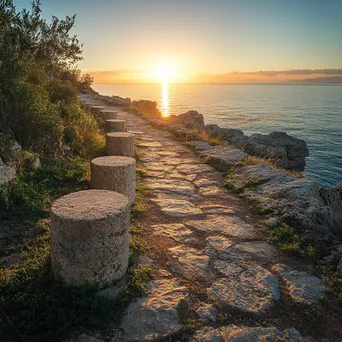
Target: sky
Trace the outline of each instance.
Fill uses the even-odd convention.
[[[73,30],[83,44],[83,60],[79,65],[82,71],[92,74],[96,83],[133,82],[156,82],[160,81],[187,82],[240,82],[269,81],[274,82],[331,76],[342,77],[342,0],[146,0],[42,0],[43,16],[50,19],[52,15],[61,16],[77,14],[76,24]],[[13,0],[18,8],[29,8],[31,0]],[[335,74],[324,69],[338,69]],[[286,70],[300,70],[289,74]],[[264,71],[278,71],[271,74]],[[308,72],[303,74],[305,68]]]

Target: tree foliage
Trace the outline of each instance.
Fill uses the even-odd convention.
[[[0,124],[3,128],[10,129],[15,137],[24,147],[40,153],[45,153],[55,151],[60,148],[67,132],[70,141],[70,125],[76,122],[69,117],[79,118],[78,126],[86,125],[87,129],[82,131],[91,140],[91,134],[95,143],[98,142],[96,121],[86,118],[86,114],[77,103],[77,92],[89,89],[92,82],[90,75],[81,76],[75,64],[82,59],[82,47],[77,38],[71,34],[75,21],[76,16],[68,16],[62,19],[53,16],[49,22],[41,17],[41,4],[39,0],[34,0],[30,10],[17,11],[12,0],[0,0]],[[87,137],[75,134],[69,143],[81,144]]]

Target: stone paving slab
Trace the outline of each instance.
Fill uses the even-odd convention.
[[[175,247],[169,249],[171,256],[170,268],[173,272],[177,273],[183,277],[192,280],[208,281],[213,278],[213,274],[210,269],[209,264],[210,258],[206,255],[195,249],[183,245]]]
[[[167,215],[180,218],[192,218],[199,217],[203,216],[203,212],[196,206],[187,200],[169,199],[152,199],[152,201],[156,202],[159,206],[162,212]]]
[[[256,232],[255,228],[249,224],[246,223],[239,218],[235,216],[219,215],[207,215],[206,219],[198,220],[193,220],[185,222],[185,224],[197,230],[204,231],[209,233],[214,232],[218,232],[224,235],[227,235],[236,238],[246,238],[250,237],[255,236]]]
[[[251,241],[235,243],[225,237],[221,236],[211,236],[206,239],[208,246],[208,252],[224,260],[259,260],[270,261],[274,259],[279,256],[279,252],[276,247],[264,241]]]
[[[137,300],[129,305],[123,318],[122,325],[125,341],[153,341],[170,335],[182,329],[178,314],[178,307],[186,298],[188,291],[185,286],[180,286],[176,279],[165,279],[161,280],[156,280],[152,281],[147,284],[150,294]]]
[[[190,196],[195,194],[195,188],[192,183],[187,181],[175,179],[169,179],[153,178],[150,178],[146,179],[145,184],[146,188],[150,190],[155,190],[165,192],[173,192],[182,195]]]
[[[256,314],[260,314],[265,312],[273,306],[275,302],[280,299],[280,289],[278,279],[266,269],[258,265],[254,265],[243,263],[229,263],[222,261],[214,261],[214,269],[218,272],[222,274],[223,278],[214,281],[208,289],[208,293],[223,306],[229,306],[241,311]]]
[[[167,238],[170,238],[178,242],[184,243],[195,242],[196,240],[197,239],[193,236],[193,232],[189,229],[183,224],[179,223],[172,223],[170,224],[164,224],[152,225],[151,228],[152,231],[155,235]]]

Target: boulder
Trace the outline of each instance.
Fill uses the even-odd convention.
[[[0,187],[1,187],[5,185],[11,181],[16,175],[16,170],[14,167],[7,165],[0,165]]]
[[[11,180],[15,178],[16,174],[16,169],[17,168],[6,165],[0,165],[0,209],[7,208],[9,204],[9,185]]]
[[[290,296],[293,301],[297,303],[310,305],[318,302],[323,295],[325,291],[325,287],[322,281],[317,277],[301,271],[298,271],[286,265],[281,264],[277,264],[272,267],[272,271],[277,274],[281,276],[284,282]]]
[[[201,131],[205,129],[203,115],[197,112],[197,111],[192,110],[185,113],[175,116],[173,119],[174,122],[187,127],[197,129]]]
[[[139,111],[141,111],[149,115],[154,116],[161,117],[161,114],[157,107],[157,103],[156,101],[144,100],[141,100],[137,101],[133,101],[131,105]]]
[[[11,145],[10,148],[10,152],[12,160],[19,161],[20,161],[22,154],[22,148],[20,144],[17,141],[13,140]]]
[[[240,167],[230,178],[230,183],[237,187],[244,187],[244,194],[259,202],[261,207],[269,207],[273,209],[273,215],[279,220],[301,231],[303,235],[313,240],[332,242],[342,238],[342,203],[340,195],[336,189],[331,187],[323,187],[319,183],[307,180],[306,178],[298,179],[275,170],[266,165],[250,165],[252,166]],[[245,187],[246,185],[251,184],[260,184],[253,187]]]
[[[218,135],[219,133],[221,128],[219,128],[221,127],[215,124],[208,124],[206,125],[205,126],[205,130],[209,133],[213,133],[211,134]]]
[[[217,146],[219,145],[212,146],[205,142],[201,141],[193,141],[188,143],[198,152],[200,156],[208,158],[208,159],[222,164],[228,166],[232,166],[248,156],[247,154],[243,152],[239,149],[234,149],[230,147],[224,146]]]
[[[306,142],[304,140],[298,139],[288,135],[286,132],[274,132],[268,135],[256,134],[251,135],[247,140],[245,146],[245,150],[248,154],[266,158],[270,158],[274,161],[276,166],[299,171],[304,171],[306,165],[306,161],[305,159],[309,154]]]
[[[221,128],[219,132],[219,135],[223,136],[224,139],[230,144],[235,146],[242,149],[247,142],[248,137],[244,135],[244,132],[238,129],[228,128]]]

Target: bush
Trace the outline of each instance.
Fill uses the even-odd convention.
[[[76,36],[71,36],[69,31],[73,28],[75,21],[75,16],[61,20],[56,17],[52,17],[51,24],[41,17],[41,8],[39,0],[33,1],[31,11],[25,10],[17,12],[12,0],[5,0],[0,2],[0,126],[11,130],[16,140],[25,148],[41,154],[56,153],[62,145],[64,137],[67,142],[73,145],[74,152],[84,155],[86,150],[97,151],[103,147],[103,140],[98,133],[98,128],[95,120],[82,110],[78,105],[77,96],[79,91],[89,90],[93,79],[88,75],[82,76],[79,70],[75,67],[75,63],[81,59],[81,47]]]

